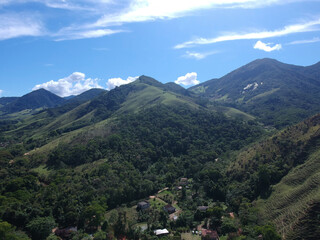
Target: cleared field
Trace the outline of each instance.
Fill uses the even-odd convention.
[[[181,235],[181,239],[184,240],[199,240],[202,238],[198,235],[192,234],[191,232],[189,233],[182,233]]]

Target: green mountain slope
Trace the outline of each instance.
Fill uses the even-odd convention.
[[[62,98],[44,89],[40,89],[35,91],[34,91],[16,99],[13,101],[9,103],[0,109],[3,112],[8,114],[16,112],[19,112],[28,109],[34,110],[40,108],[47,108],[54,107],[66,101]]]
[[[0,100],[0,109],[3,105],[4,106],[16,100],[18,97],[1,97]]]
[[[319,234],[319,218],[315,217],[320,213],[319,209],[320,203],[320,135],[320,115],[316,115],[296,125],[290,127],[265,140],[255,144],[249,147],[237,155],[236,160],[230,164],[227,173],[230,179],[233,183],[230,186],[230,203],[235,203],[243,197],[250,199],[251,201],[260,197],[257,203],[253,204],[261,211],[260,217],[265,221],[273,222],[279,232],[286,239],[312,239]]]
[[[194,102],[193,99],[168,90],[167,85],[161,83],[151,78],[142,75],[139,79],[132,83],[118,87],[109,92],[103,92],[97,97],[85,103],[80,104],[82,101],[76,101],[77,97],[71,99],[62,106],[45,110],[36,115],[30,117],[18,125],[16,129],[5,134],[11,136],[23,135],[23,138],[29,137],[46,139],[48,136],[55,137],[93,124],[98,123],[111,117],[115,117],[118,115],[136,112],[161,104],[169,105],[187,105],[193,108],[202,108]]]
[[[320,234],[320,219],[313,216],[319,216],[320,212],[320,151],[319,149],[307,158],[304,164],[298,166],[288,173],[277,185],[273,186],[271,196],[266,200],[259,203],[264,218],[274,223],[278,230],[285,239],[316,239]]]
[[[115,227],[121,225],[106,221],[104,217],[106,209],[113,209],[123,205],[134,206],[137,200],[148,197],[167,186],[174,186],[176,180],[182,177],[202,179],[211,176],[206,183],[211,184],[211,178],[222,177],[214,171],[207,172],[209,166],[213,166],[218,158],[251,143],[261,136],[264,132],[259,125],[226,117],[223,113],[205,108],[195,103],[193,98],[168,90],[167,86],[144,76],[134,82],[114,89],[61,114],[52,114],[48,109],[28,118],[15,126],[18,128],[2,132],[3,142],[8,143],[4,150],[0,150],[0,205],[0,219],[9,223],[26,232],[36,240],[35,234],[30,226],[49,222],[61,228],[77,226],[80,232],[95,233],[103,222],[103,231],[123,233]],[[203,195],[211,193],[210,198],[219,201],[224,200],[223,180],[221,179],[213,186],[201,191]],[[197,202],[191,203],[192,199],[186,198],[186,205],[196,209]],[[168,219],[161,211],[154,216]],[[163,226],[157,223],[152,228]],[[133,225],[128,221],[128,227]],[[191,196],[191,189],[187,192]]]
[[[320,111],[320,99],[319,101],[320,81],[319,77],[320,71],[318,64],[307,67],[296,66],[282,63],[272,59],[258,59],[230,73],[219,79],[213,79],[188,89],[196,94],[211,99],[211,101],[216,101],[230,105],[258,117],[265,124],[272,125],[280,128],[302,120]]]

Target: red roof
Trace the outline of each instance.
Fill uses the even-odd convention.
[[[219,235],[218,235],[217,231],[213,230],[202,229],[202,237],[208,239],[206,238],[211,239],[219,239]]]

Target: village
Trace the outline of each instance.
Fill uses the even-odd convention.
[[[194,240],[206,239],[207,240],[220,240],[227,239],[227,236],[218,236],[221,231],[221,222],[224,218],[228,218],[228,223],[236,221],[233,212],[227,213],[227,208],[223,203],[210,201],[204,201],[197,191],[194,191],[193,180],[186,178],[179,178],[171,188],[166,187],[155,194],[146,199],[142,199],[135,204],[125,205],[107,212],[106,217],[109,224],[119,224],[122,218],[125,222],[123,223],[127,229],[134,229],[134,231],[139,233],[140,239],[171,239]],[[230,230],[235,237],[239,235],[238,229],[229,226]],[[120,239],[131,239],[127,236],[123,235]]]

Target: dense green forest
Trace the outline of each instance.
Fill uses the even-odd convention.
[[[1,201],[2,209],[0,218],[33,235],[27,224],[39,220],[42,226],[43,222],[55,224],[61,227],[76,226],[81,229],[90,231],[93,226],[87,222],[91,216],[85,216],[91,208],[95,216],[103,214],[106,210],[144,198],[167,186],[173,186],[176,179],[185,176],[194,179],[199,186],[203,180],[207,178],[212,181],[223,176],[218,169],[208,171],[207,165],[230,150],[237,150],[261,136],[263,131],[259,126],[228,119],[221,114],[181,107],[177,108],[160,105],[138,114],[125,115],[117,119],[112,134],[106,138],[99,137],[91,139],[87,142],[81,142],[82,136],[76,137],[72,143],[68,145],[61,144],[52,151],[48,157],[38,154],[23,156],[23,145],[17,145],[2,152],[1,193],[2,197]],[[225,201],[225,181],[220,179],[212,185],[203,186],[204,197],[211,197],[216,200]],[[100,221],[94,221],[98,225],[104,220],[102,215]]]

